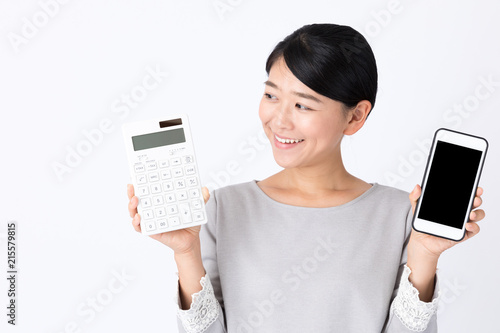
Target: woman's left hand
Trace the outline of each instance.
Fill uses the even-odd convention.
[[[466,230],[465,237],[459,242],[434,236],[419,232],[413,229],[411,234],[410,241],[413,247],[417,246],[419,250],[432,257],[438,258],[444,251],[475,236],[480,231],[480,227],[477,223],[485,217],[485,212],[481,209],[475,209],[482,205],[481,195],[483,194],[483,189],[479,186],[477,189],[476,196],[473,203],[473,209],[470,214],[469,220],[466,224]],[[413,214],[415,213],[417,201],[421,194],[421,189],[420,185],[416,185],[416,186],[409,196],[411,202]]]

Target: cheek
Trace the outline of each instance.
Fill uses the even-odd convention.
[[[299,116],[295,123],[298,130],[303,134],[311,138],[315,138],[318,140],[322,140],[327,135],[329,131],[329,127],[325,121],[324,117],[319,117],[315,115],[309,114],[305,114],[300,116]]]
[[[336,142],[343,135],[341,127],[337,122],[325,119],[316,119],[307,122],[305,121],[302,122],[303,128],[303,133],[311,138],[315,138],[316,144],[319,144],[321,146],[330,146]]]
[[[259,107],[259,116],[260,118],[262,123],[268,123],[271,118],[272,111],[271,110],[270,106],[263,100],[261,100]]]

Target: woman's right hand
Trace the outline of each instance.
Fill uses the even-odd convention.
[[[174,252],[174,254],[181,254],[188,253],[196,248],[199,243],[199,233],[202,225],[195,226],[166,232],[158,234],[150,235],[150,237],[170,247]],[[138,197],[134,195],[134,188],[132,184],[127,184],[127,193],[129,200],[128,208],[130,216],[133,218],[132,225],[137,232],[141,232],[141,227],[140,222],[141,218],[137,211],[137,207],[139,201]],[[202,193],[206,204],[210,196],[207,188],[203,186]]]

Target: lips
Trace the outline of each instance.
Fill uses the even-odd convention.
[[[275,134],[275,137],[278,142],[285,144],[291,144],[298,143],[304,141],[304,139],[300,139],[284,138],[280,137]]]

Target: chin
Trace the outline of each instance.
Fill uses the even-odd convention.
[[[280,156],[273,151],[273,156],[276,163],[281,167],[286,169],[293,168],[294,168],[300,165],[300,162],[295,158]]]

